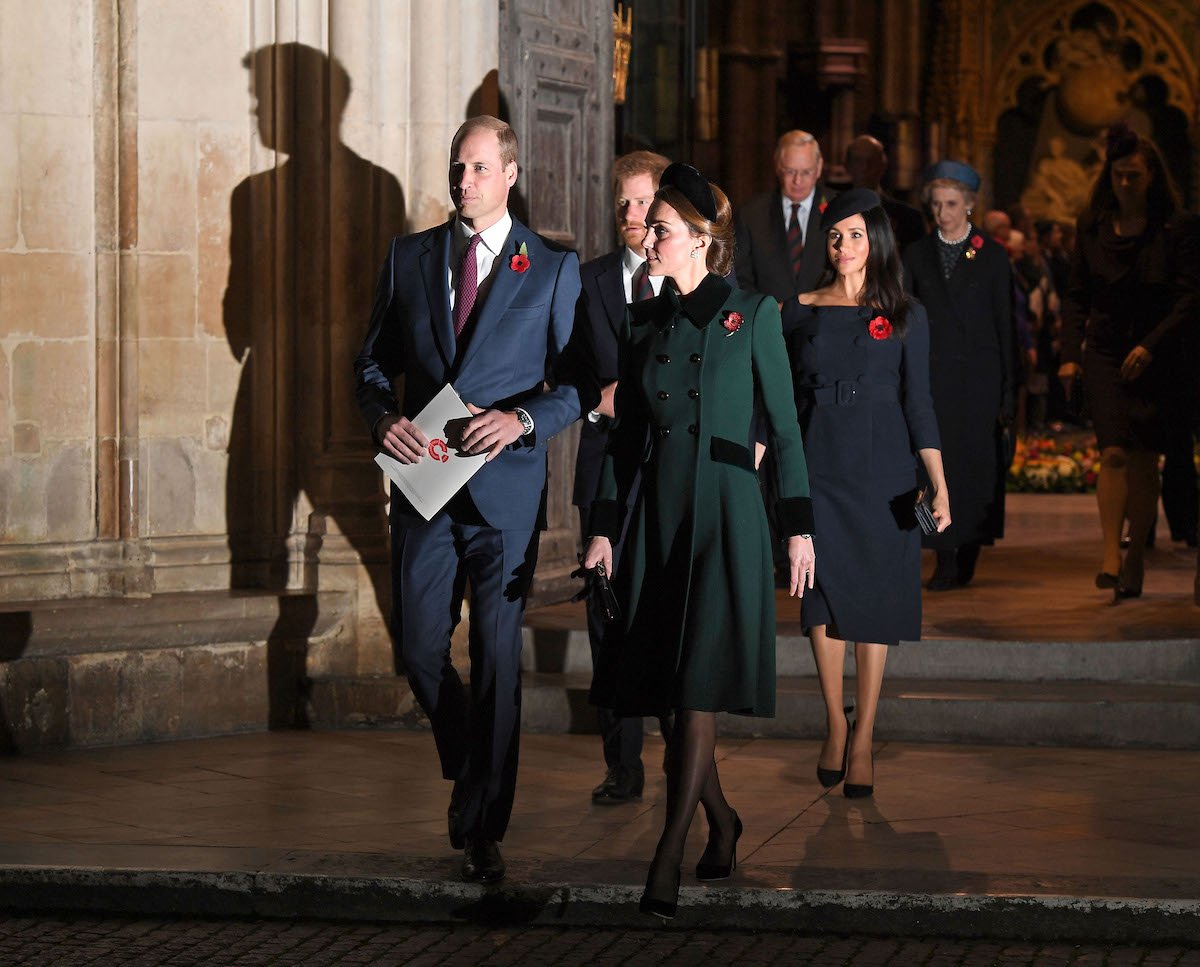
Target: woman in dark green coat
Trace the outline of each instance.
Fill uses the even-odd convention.
[[[685,838],[698,803],[703,803],[710,830],[707,847],[695,870],[700,880],[722,879],[733,871],[741,823],[721,792],[714,756],[718,710],[771,717],[775,706],[775,606],[770,534],[749,445],[757,395],[775,453],[779,479],[778,521],[788,540],[792,594],[799,596],[814,580],[813,528],[807,473],[778,308],[774,300],[734,289],[724,280],[732,255],[732,219],[728,199],[690,166],[675,164],[666,169],[647,221],[646,251],[650,274],[670,277],[659,297],[630,306],[621,336],[615,425],[592,518],[584,567],[612,566],[612,543],[620,529],[619,511],[639,467],[643,480],[614,582],[624,615],[610,627],[596,664],[592,701],[626,716],[676,711],[675,730],[667,751],[668,807],[665,822],[640,908],[667,918],[674,915]]]

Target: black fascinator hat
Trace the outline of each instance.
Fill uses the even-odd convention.
[[[682,193],[694,207],[698,213],[710,222],[717,218],[717,207],[715,197],[708,181],[694,166],[676,162],[669,165],[662,174],[659,183],[660,190],[671,186]]]
[[[855,214],[860,214],[872,208],[881,207],[881,199],[874,190],[863,188],[855,188],[841,193],[829,202],[821,217],[820,228],[823,233],[835,224]]]

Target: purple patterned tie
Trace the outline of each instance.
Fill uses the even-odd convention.
[[[655,297],[653,287],[649,276],[647,263],[643,261],[634,274],[632,281],[633,301],[638,302]]]
[[[791,203],[791,217],[787,229],[787,245],[793,276],[799,276],[803,251],[803,236],[798,218],[798,212],[801,207],[799,203]]]
[[[473,309],[478,292],[478,265],[475,253],[481,240],[480,234],[473,234],[463,256],[458,276],[453,319],[456,339],[461,336]]]

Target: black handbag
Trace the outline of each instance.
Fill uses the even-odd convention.
[[[613,622],[620,619],[621,611],[615,594],[603,563],[599,562],[594,569],[588,570],[581,567],[572,573],[570,577],[583,577],[585,582],[584,588],[571,599],[577,601],[590,598],[604,622]]]
[[[920,489],[917,494],[914,504],[914,513],[918,524],[925,535],[931,535],[937,531],[937,523],[932,512],[932,504],[927,489]]]

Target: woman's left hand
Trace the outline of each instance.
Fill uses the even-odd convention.
[[[815,551],[811,537],[795,535],[788,538],[787,551],[790,564],[790,581],[789,596],[803,597],[805,587],[812,588],[815,582]]]
[[[1120,371],[1120,378],[1128,382],[1142,375],[1153,359],[1152,353],[1143,346],[1137,344],[1128,354],[1122,364]]]
[[[931,500],[932,514],[937,524],[937,532],[942,533],[951,525],[951,519],[949,499],[947,490],[943,487],[932,495]]]

